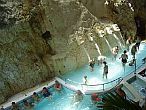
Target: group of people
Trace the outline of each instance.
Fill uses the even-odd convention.
[[[136,53],[138,52],[140,45],[141,41],[139,37],[138,36],[135,42],[136,43],[132,45],[132,42],[131,37],[129,37],[126,42],[126,48],[128,49],[125,49],[119,58],[120,59],[121,59],[122,64],[124,68],[124,72],[125,70],[125,64],[127,63],[129,63],[129,66],[133,66],[135,64],[136,60]],[[103,78],[105,77],[107,79],[108,70],[108,66],[106,60],[105,62],[105,58],[99,58],[102,56],[99,56],[98,61],[98,65],[101,64],[103,64]],[[116,87],[115,91],[117,95],[125,99],[126,99],[126,94],[124,90],[120,87]],[[98,94],[94,93],[91,95],[91,99],[93,103],[100,102],[102,101],[102,99]],[[117,45],[116,47],[113,47],[112,51],[113,57],[116,61],[117,56],[119,52],[119,48]],[[146,97],[146,87],[142,87],[144,88],[141,88],[140,92]],[[132,59],[128,62],[128,56],[127,52],[130,52],[132,56]],[[142,60],[143,64],[144,63],[146,62],[146,58],[145,56]],[[145,77],[146,76],[145,69],[142,73],[143,76]],[[86,81],[84,82],[87,82],[87,76],[85,76]]]
[[[103,58],[99,60],[98,61],[99,64],[103,64],[103,79],[105,77],[107,79],[108,70],[108,66],[106,60],[105,62],[105,57],[101,57]],[[87,76],[84,76],[83,79],[84,84],[87,84],[88,80],[87,81]],[[91,67],[90,65],[92,64],[89,64],[89,65],[92,69],[91,70],[93,71],[94,66]],[[95,65],[95,60],[94,63]]]
[[[32,96],[32,97],[33,102],[30,103],[27,99],[23,100],[23,106],[25,110],[32,110],[34,105],[36,104],[34,103],[38,103],[41,99],[41,98],[35,91]],[[132,42],[131,41],[131,37],[129,37],[126,42],[127,48],[127,50],[124,50],[122,55],[120,57],[123,67],[125,67],[125,65],[127,62],[128,58],[127,51],[129,51],[129,48]],[[134,58],[130,61],[129,66],[132,66],[133,65],[135,61],[135,57],[136,53],[139,49],[140,44],[140,40],[139,37],[138,37],[135,44],[132,46],[131,50],[131,54],[133,57]],[[102,56],[99,56],[98,59],[98,65],[103,64],[103,78],[105,77],[107,80],[108,70],[108,66],[106,60],[105,62],[106,57]],[[44,87],[41,92],[44,98],[52,99],[50,98],[52,98],[52,94],[49,90],[48,88]],[[83,100],[83,93],[79,90],[78,90],[75,95],[73,99],[73,102],[79,102]],[[112,53],[115,60],[116,60],[117,56],[119,52],[119,47],[117,46],[112,49]],[[60,92],[62,88],[62,85],[57,81],[55,81],[54,88],[56,91]],[[120,87],[116,89],[116,93],[120,95],[121,97],[126,98],[126,95],[124,91],[120,88]],[[98,96],[97,94],[93,94],[92,93],[91,98],[94,102],[97,101],[101,101],[101,100]],[[18,104],[14,102],[12,102],[11,110],[20,110]],[[95,61],[94,59],[90,61],[89,64],[91,71],[95,70],[94,69]],[[88,83],[87,76],[84,76],[83,81],[84,79],[84,84],[87,84]],[[2,106],[1,110],[5,110]]]
[[[127,51],[129,51],[130,49],[129,48],[132,43],[131,37],[129,37],[126,42],[126,46],[127,50],[124,50],[122,55],[121,55],[119,59],[121,59],[121,61],[124,68],[125,66],[125,65],[127,62],[128,58]],[[133,56],[131,61],[129,62],[129,66],[133,66],[135,62],[135,57],[136,53],[139,49],[140,43],[140,39],[138,36],[136,42],[131,48],[131,54]],[[112,51],[114,58],[116,59],[117,56],[119,51],[119,47],[117,46],[113,48]]]
[[[104,64],[103,73],[103,78],[105,76],[107,79],[108,70],[108,66],[106,60],[105,62],[106,58],[105,56],[99,56],[97,60],[98,65]],[[89,61],[89,65],[91,72],[94,70],[95,60],[94,59]],[[84,76],[83,79],[84,84],[87,84],[88,80],[87,82],[87,76]]]
[[[121,55],[119,59],[121,59],[122,64],[124,68],[124,72],[125,70],[125,64],[128,63],[128,55],[127,53],[130,49],[129,47],[130,47],[132,43],[132,39],[133,38],[129,37],[126,42],[127,51],[126,48]],[[130,53],[131,51],[132,58],[129,62],[129,66],[133,66],[134,65],[136,60],[135,56],[137,51],[139,50],[140,44],[141,41],[139,37],[138,36],[135,43],[131,48],[131,49]],[[98,65],[103,64],[103,78],[105,77],[107,79],[108,70],[108,66],[106,60],[105,62],[106,58],[105,56],[99,56],[97,60]],[[116,46],[112,48],[112,51],[111,49],[114,58],[116,61],[117,56],[119,52],[119,46]],[[91,69],[91,71],[95,70],[93,69],[95,64],[95,60],[91,60],[89,63],[89,65]],[[87,76],[85,76],[86,78],[83,78],[86,80],[84,81],[86,85],[87,82]],[[145,59],[143,59],[144,64],[145,63]]]
[[[31,98],[32,100],[31,101],[27,99],[24,99],[23,101],[23,105],[24,106],[20,108],[19,104],[15,103],[17,102],[12,102],[11,109],[12,110],[22,110],[22,109],[23,108],[23,110],[29,110],[33,110],[33,108],[35,105],[36,104],[42,100],[40,99],[47,98],[50,100],[52,98],[52,94],[47,87],[43,87],[42,92],[41,90],[41,94],[39,94],[35,92],[32,94]],[[54,86],[54,90],[55,88],[56,92],[60,93],[62,89],[62,85],[56,80]],[[0,110],[5,110],[5,109],[3,106]],[[41,96],[42,94],[43,98]]]
[[[137,37],[135,41],[135,44],[132,45],[131,50],[132,51],[130,51],[132,56],[132,60],[129,62],[129,66],[133,66],[135,64],[136,58],[136,53],[138,52],[140,45],[141,41],[140,37]],[[128,46],[127,45],[127,49],[129,52],[129,47],[132,43],[132,39],[133,38],[129,37],[126,42],[126,43]],[[129,42],[129,43],[128,44],[128,42]]]
[[[41,92],[41,94],[39,94],[35,92],[32,94],[31,99],[32,100],[26,99],[25,99],[21,102],[23,102],[23,107],[21,106],[19,106],[19,104],[15,102],[12,102],[11,109],[12,110],[23,110],[21,109],[26,110],[33,110],[33,107],[39,102],[43,99],[45,98],[49,98],[47,99],[50,100],[52,99],[52,94],[49,90],[49,88],[45,87],[44,86]],[[77,90],[73,96],[72,100],[72,104],[74,107],[78,107],[78,106],[83,99],[83,93],[79,90]],[[56,91],[56,92],[61,93],[62,89],[62,85],[57,81],[55,81],[54,88]],[[0,110],[5,110],[5,108],[3,108],[3,105]],[[42,96],[44,97],[41,97]]]
[[[133,41],[132,37],[131,36],[127,38],[129,39],[126,40],[126,46],[128,52],[129,50],[129,48]],[[138,37],[135,39],[135,44],[137,48],[138,50],[141,42],[141,41],[140,37],[136,36]]]

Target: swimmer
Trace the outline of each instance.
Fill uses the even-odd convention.
[[[35,91],[32,96],[33,102],[36,103],[40,101],[40,97],[39,96]]]
[[[12,102],[11,110],[20,110],[19,106],[14,102]]]
[[[56,79],[54,86],[55,90],[59,92],[61,91],[62,87],[62,86]]]
[[[33,108],[32,104],[27,101],[28,100],[23,100],[23,102],[25,110],[33,110]]]
[[[46,87],[44,87],[42,91],[43,96],[46,98],[46,97],[50,99],[51,99],[51,97],[52,95]]]

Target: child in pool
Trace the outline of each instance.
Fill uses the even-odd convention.
[[[62,85],[57,81],[55,81],[54,87],[56,91],[60,92],[62,88]]]
[[[48,97],[50,100],[52,95],[46,87],[44,87],[42,91],[42,93],[45,98]]]
[[[35,91],[32,96],[32,98],[35,104],[36,103],[40,101],[40,97],[39,96]]]

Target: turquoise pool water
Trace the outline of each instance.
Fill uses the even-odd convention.
[[[107,77],[108,77],[107,79],[103,78],[103,73],[102,75],[103,71],[102,73],[103,69],[103,67],[102,65],[98,66],[99,65],[95,64],[94,71],[91,72],[89,68],[89,65],[86,65],[78,69],[67,73],[62,76],[61,78],[67,81],[67,83],[70,83],[75,85],[79,87],[79,88],[81,87],[77,84],[81,84],[85,83],[83,81],[83,77],[87,75],[88,85],[92,85],[101,84],[111,81],[120,77],[123,77],[131,73],[135,70],[135,66],[129,66],[128,62],[125,67],[125,72],[123,67],[123,65],[122,67],[121,60],[119,58],[123,52],[124,51],[120,51],[118,55],[116,60],[112,60],[112,57],[107,57],[107,59],[106,60],[109,67],[109,72]],[[140,50],[136,53],[136,66],[137,68],[142,65],[142,58],[146,57],[146,43],[142,42],[140,46]],[[132,56],[130,52],[126,53],[128,54],[128,60],[129,62],[132,58]],[[112,84],[108,84],[110,85],[106,85],[107,87],[112,86]],[[102,86],[98,87],[101,88],[102,88]]]
[[[146,87],[146,83],[142,80],[136,77],[137,78],[130,83],[136,90],[141,96],[145,97],[146,95],[146,94],[144,94],[140,92],[141,88],[142,88]]]
[[[65,79],[69,79],[71,81],[66,81],[69,83],[76,84],[80,83],[81,85],[83,82],[82,78],[86,75],[88,78],[89,84],[99,84],[108,82],[113,80],[119,77],[123,77],[134,71],[135,66],[130,66],[127,64],[124,73],[124,70],[121,64],[121,60],[117,59],[116,61],[112,61],[112,58],[107,58],[107,61],[109,66],[109,70],[108,79],[103,79],[102,74],[102,66],[95,65],[94,71],[92,73],[90,70],[88,65],[86,65],[76,70],[67,73],[61,78]],[[35,110],[48,110],[48,108],[51,108],[51,110],[98,110],[92,103],[91,98],[90,100],[90,95],[85,95],[83,100],[77,108],[72,104],[72,97],[75,92],[72,91],[64,87],[64,90],[62,94],[54,93],[52,100],[45,99],[43,100],[35,106]],[[141,64],[142,66],[142,60],[140,60],[146,56],[146,44],[141,42],[140,49],[136,55],[137,63],[137,69]],[[126,92],[129,98],[132,99],[134,98],[132,94],[125,88],[123,86],[123,88]],[[131,56],[132,57],[130,53],[128,53],[129,57],[129,60],[131,60]],[[106,85],[109,87],[114,85],[109,84],[111,85]],[[139,89],[136,85],[137,90]],[[117,57],[120,57],[120,53],[119,56]],[[141,81],[140,84],[141,86]],[[77,84],[76,86],[78,86]],[[139,82],[138,83],[139,85]]]
[[[72,102],[73,98],[73,95],[76,93],[70,90],[65,87],[63,87],[63,89],[61,93],[56,92],[54,89],[50,89],[50,90],[53,94],[52,99],[45,98],[34,107],[34,110],[98,110],[92,103],[90,97],[90,95],[84,95],[84,97],[81,103],[77,106]]]
[[[83,82],[83,76],[85,76],[86,75],[88,79],[88,84],[94,85],[99,84],[105,83],[111,81],[120,77],[123,77],[134,71],[134,66],[128,66],[128,64],[126,64],[125,73],[122,66],[121,61],[122,60],[118,59],[120,56],[120,52],[119,54],[116,61],[115,60],[113,61],[111,57],[107,58],[107,60],[106,60],[109,66],[109,68],[108,79],[103,79],[102,70],[103,67],[101,66],[95,65],[94,70],[95,71],[91,72],[88,65],[86,65],[78,69],[67,73],[60,78],[67,79],[71,80],[66,82],[71,83],[76,84],[77,88],[79,83],[82,84]],[[50,92],[51,91],[53,95],[51,100],[50,100],[46,98],[42,98],[42,100],[38,103],[35,105],[33,110],[98,110],[92,103],[91,98],[90,100],[90,95],[84,95],[83,101],[80,103],[78,107],[74,106],[74,105],[72,102],[72,98],[75,93],[75,92],[64,87],[62,93],[58,93],[52,88],[50,88]],[[142,60],[140,60],[146,56],[146,44],[141,42],[140,49],[136,55],[137,63],[137,69],[141,64],[142,66]],[[107,87],[111,87],[115,85],[113,84],[112,86],[111,82]],[[131,56],[129,52],[129,61],[131,58]],[[132,100],[133,97],[134,96],[130,96]],[[8,108],[7,110],[9,110]]]

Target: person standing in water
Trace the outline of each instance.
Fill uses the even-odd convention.
[[[87,85],[88,80],[87,82],[87,76],[84,76],[83,79],[84,84]]]
[[[113,55],[116,61],[117,54],[118,56],[119,48],[118,46],[115,47],[113,47],[112,52]]]
[[[121,60],[123,65],[124,67],[127,62],[128,57],[127,52],[125,49],[124,51],[120,58],[118,58],[123,60]]]
[[[137,47],[136,44],[132,46],[131,50],[131,54],[133,57],[134,59],[135,57],[135,55],[137,51]]]
[[[121,61],[124,68],[124,73],[125,71],[125,65],[127,62],[128,57],[127,52],[125,49],[124,51],[120,58],[118,59],[123,59]]]
[[[54,89],[59,92],[61,92],[62,86],[56,79],[54,86]]]
[[[103,74],[103,79],[105,75],[106,79],[107,79],[108,70],[108,66],[106,62],[104,60],[103,65],[104,63]]]
[[[135,44],[137,48],[138,51],[140,46],[141,41],[140,37],[137,37],[136,42],[136,44]]]
[[[91,69],[91,73],[94,69],[95,61],[94,59],[90,61],[89,64],[89,65]]]
[[[126,41],[127,52],[128,50],[129,52],[129,48],[132,42],[131,41],[131,37],[129,37]]]

